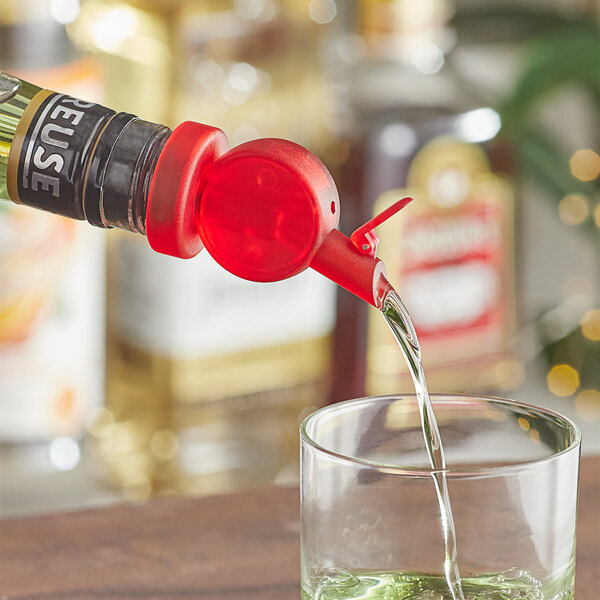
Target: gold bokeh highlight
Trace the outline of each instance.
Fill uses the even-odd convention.
[[[595,309],[586,312],[581,320],[581,327],[583,335],[591,341],[600,341],[600,309]]]
[[[573,226],[583,223],[589,215],[590,212],[588,199],[584,196],[580,194],[568,194],[559,202],[558,209],[560,218],[565,224]]]
[[[575,406],[577,414],[586,421],[596,421],[600,420],[600,392],[593,389],[588,389],[586,390],[582,390],[577,396],[575,400]]]
[[[579,372],[571,366],[567,364],[561,364],[553,366],[547,376],[547,384],[550,391],[555,395],[559,397],[565,397],[573,395],[577,390],[580,384]]]
[[[575,152],[572,156],[569,163],[571,172],[574,177],[581,181],[591,181],[597,178],[600,173],[600,156],[594,151],[590,149],[582,149]]]
[[[525,371],[524,367],[520,362],[513,360],[504,360],[497,363],[494,368],[494,375],[498,386],[500,386],[506,390],[516,390],[525,382]]]

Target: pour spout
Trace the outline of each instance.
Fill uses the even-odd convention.
[[[323,275],[357,296],[379,309],[382,308],[384,299],[391,286],[386,278],[385,266],[382,261],[359,251],[351,239],[336,229],[332,229],[327,235],[309,265]]]
[[[377,247],[379,243],[379,239],[375,231],[376,227],[394,215],[413,200],[408,196],[395,202],[385,210],[357,229],[349,238],[335,228],[329,232],[315,254],[310,265],[314,269],[357,296],[379,309],[382,308],[387,293],[393,289],[386,277],[385,267],[382,261],[376,258]]]

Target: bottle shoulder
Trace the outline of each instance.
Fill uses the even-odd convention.
[[[431,139],[447,135],[469,143],[485,143],[495,138],[501,127],[500,116],[494,108],[484,102],[448,70],[442,68],[438,74],[426,75],[396,64],[364,63],[348,71],[346,75],[347,86],[345,90],[346,112],[340,120],[340,136],[354,145],[360,145],[373,150],[382,144],[386,147],[386,140],[393,140],[395,147],[410,145],[418,148]]]
[[[438,116],[443,117],[460,114],[482,107],[481,101],[462,87],[460,82],[445,68],[434,74],[424,74],[406,66],[390,63],[366,63],[351,67],[347,73],[348,85],[346,91],[349,107],[352,113],[364,121],[372,122],[379,120],[380,115],[405,114],[407,120],[420,121],[427,121]]]

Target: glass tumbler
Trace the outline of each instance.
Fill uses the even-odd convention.
[[[571,600],[574,596],[575,548],[580,444],[580,433],[571,421],[549,410],[501,399],[433,395],[432,400],[446,456],[446,477],[457,542],[457,563],[463,589],[454,595],[444,576],[445,547],[440,507],[424,444],[417,401],[414,396],[380,396],[329,405],[306,418],[301,427],[301,567],[303,600],[345,600],[367,598],[374,600],[458,600],[509,600]]]

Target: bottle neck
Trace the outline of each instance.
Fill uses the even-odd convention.
[[[110,228],[114,227],[146,235],[146,213],[150,184],[158,158],[171,132],[168,127],[139,119],[125,113],[117,113],[100,136],[94,153],[90,158],[90,170],[85,183],[85,193],[86,219],[91,223],[101,227]]]
[[[450,22],[455,4],[450,0],[426,0],[415,2],[408,0],[357,0],[352,24],[355,34],[352,39],[354,51],[344,54],[345,48],[339,54],[346,92],[342,101],[346,103],[345,120],[340,120],[339,125],[345,135],[372,128],[374,122],[379,122],[387,112],[416,107],[423,107],[431,110],[448,109],[460,112],[470,104],[451,70],[445,69],[446,54],[454,45],[456,37]]]
[[[74,219],[85,220],[98,227],[115,228],[146,234],[146,211],[150,184],[159,155],[172,130],[164,126],[142,120],[128,113],[119,113],[96,104],[76,99],[66,95],[39,89],[28,99],[18,93],[28,85],[20,80],[0,74],[0,112],[14,115],[19,103],[25,105],[10,137],[12,141],[5,170],[8,195],[13,201]]]

